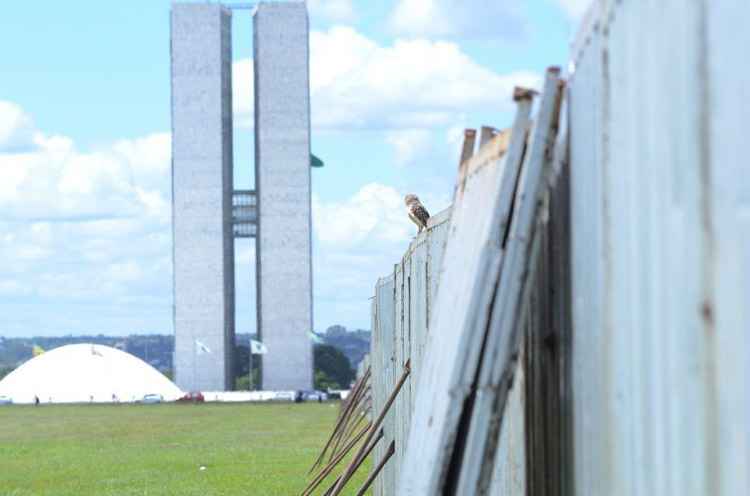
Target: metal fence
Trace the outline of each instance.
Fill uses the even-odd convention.
[[[415,399],[414,390],[423,357],[427,328],[435,298],[450,216],[450,209],[433,216],[429,221],[428,228],[415,238],[400,263],[395,265],[392,273],[378,281],[372,303],[372,339],[370,357],[373,380],[373,412],[381,411],[400,375],[404,364],[411,358],[411,373],[383,424],[384,438],[373,450],[375,460],[381,460],[391,441],[396,440],[394,457],[384,468],[373,489],[375,495],[396,494],[396,484],[405,444],[403,440],[408,436],[410,419]]]
[[[376,461],[394,439],[397,453],[376,481],[375,495],[430,495],[439,494],[750,495],[750,172],[744,147],[748,134],[750,70],[739,62],[750,41],[750,3],[737,1],[665,2],[600,1],[591,8],[575,41],[564,91],[555,74],[549,74],[531,129],[530,109],[521,101],[513,130],[484,144],[475,155],[468,139],[451,216],[415,240],[392,274],[378,281],[373,302],[372,384],[374,412],[382,405],[409,358],[413,373],[383,425],[387,441],[375,449]]]
[[[592,8],[573,49],[570,94],[571,215],[572,259],[574,475],[578,494],[750,495],[750,464],[748,442],[748,335],[750,331],[750,177],[746,148],[750,70],[742,62],[749,41],[750,3],[742,1],[599,2]]]

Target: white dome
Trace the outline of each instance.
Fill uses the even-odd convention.
[[[177,386],[162,374],[142,360],[130,354],[111,347],[91,344],[75,344],[60,347],[39,355],[23,364],[0,381],[0,396],[10,397],[14,403],[31,403],[37,395],[42,403],[51,402],[57,403],[80,402],[112,402],[115,394],[118,401],[127,402],[142,399],[145,394],[160,394],[166,402],[177,399],[183,394]]]

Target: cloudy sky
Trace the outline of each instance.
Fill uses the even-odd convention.
[[[172,333],[170,186],[169,1],[37,0],[32,9],[16,1],[4,6],[0,26],[0,245],[0,336],[80,334]],[[352,328],[369,328],[369,300],[375,281],[398,261],[414,232],[403,211],[401,197],[407,192],[417,192],[432,212],[450,204],[462,129],[484,125],[507,126],[511,118],[510,92],[515,84],[537,86],[545,66],[565,64],[568,45],[587,0],[387,0],[309,0],[313,152],[325,160],[326,168],[313,170],[315,330],[339,323]],[[252,187],[252,23],[248,11],[237,11],[233,23],[236,187]],[[253,249],[248,241],[237,242],[237,332],[254,331]]]

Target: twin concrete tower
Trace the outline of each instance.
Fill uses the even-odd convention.
[[[171,21],[173,245],[174,275],[175,381],[185,391],[233,389],[233,356],[235,335],[234,238],[255,237],[258,335],[268,350],[263,359],[262,388],[269,390],[311,389],[312,385],[312,348],[308,334],[312,327],[310,129],[308,16],[304,2],[259,2],[254,10],[255,190],[234,190],[233,180],[231,8],[218,4],[172,4]]]

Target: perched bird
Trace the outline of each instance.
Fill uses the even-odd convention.
[[[404,198],[409,218],[418,226],[418,234],[427,227],[427,222],[430,216],[428,212],[422,204],[417,196],[413,194],[407,194]]]

